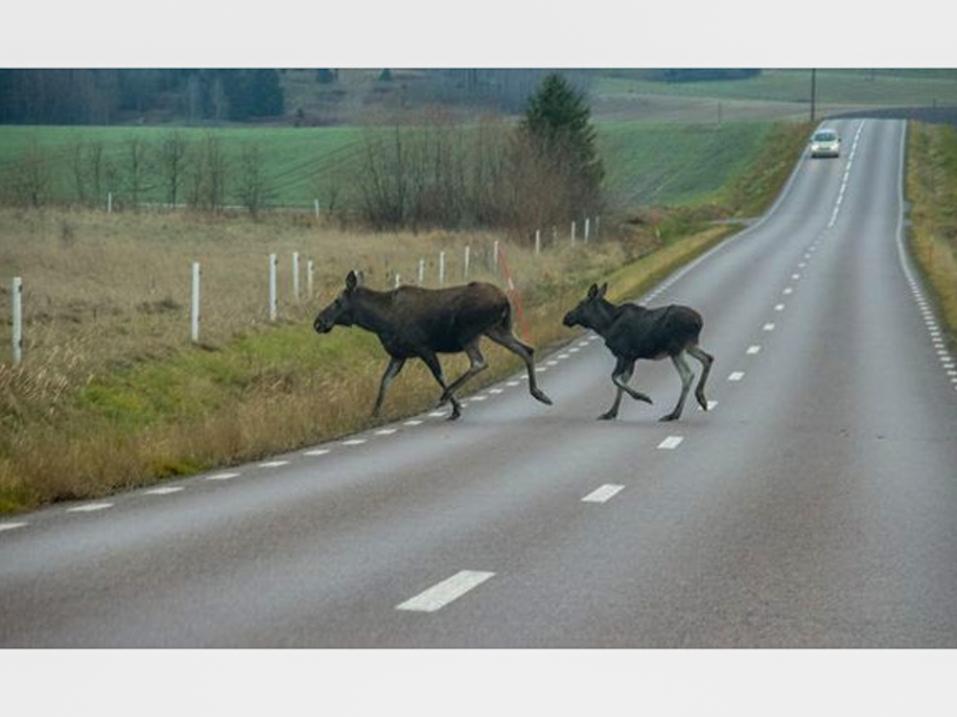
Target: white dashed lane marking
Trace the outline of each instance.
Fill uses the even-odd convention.
[[[746,351],[747,354],[751,355],[759,353],[761,349],[761,345],[750,345]]]
[[[624,488],[624,485],[610,484],[604,484],[581,499],[584,502],[604,503]]]
[[[342,445],[347,446],[354,446],[364,444],[366,441],[366,439],[358,438],[353,439],[349,439],[342,442]]]
[[[512,387],[520,385],[518,380],[511,380],[506,383],[506,386]]]
[[[672,450],[676,448],[683,440],[683,436],[668,436],[656,447],[659,449]]]
[[[385,428],[375,431],[376,435],[384,436],[391,435],[397,432],[399,430],[396,428]]]
[[[179,492],[183,490],[183,486],[164,486],[144,491],[144,494],[149,495],[167,495]]]
[[[785,295],[789,295],[793,293],[793,289],[791,287],[787,287],[781,292]]]
[[[773,331],[775,327],[775,323],[767,323],[762,327],[764,331],[768,332]]]
[[[412,420],[405,421],[403,425],[408,426],[416,426],[420,425],[424,422],[423,421],[415,419],[410,419]]]
[[[7,522],[5,523],[0,523],[0,532],[8,531],[27,526],[29,524],[25,522]]]
[[[446,412],[442,411],[434,411],[429,413],[429,417],[439,418],[447,416]]]
[[[736,371],[731,373],[728,377],[728,381],[736,382],[741,381],[745,374],[741,371]]]
[[[274,468],[289,464],[289,460],[275,460],[273,461],[268,461],[257,464],[259,468]]]
[[[490,388],[488,393],[497,395],[503,393],[503,388],[499,388],[495,387],[497,388]]]
[[[233,478],[237,477],[241,474],[234,472],[225,472],[211,475],[205,477],[205,480],[212,481],[222,481],[229,480]],[[307,455],[311,452],[306,452]]]
[[[463,570],[406,601],[396,606],[397,610],[425,612],[434,612],[462,596],[495,575],[493,572]]]
[[[113,507],[113,503],[105,502],[98,503],[90,503],[76,506],[66,509],[66,512],[93,512],[108,509]]]
[[[476,395],[472,397],[469,400],[478,402],[486,400],[487,397],[483,395]]]
[[[784,304],[779,304],[775,305],[774,310],[779,312],[784,310],[785,306]]]
[[[302,455],[313,457],[325,455],[329,453],[331,449],[323,448],[318,449],[313,449],[304,451]]]

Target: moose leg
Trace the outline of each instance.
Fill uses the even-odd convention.
[[[534,349],[518,340],[509,330],[499,326],[493,326],[484,332],[487,337],[520,357],[526,365],[528,375],[529,391],[531,395],[539,401],[547,405],[552,405],[551,399],[537,387],[533,357]]]
[[[387,388],[393,379],[399,374],[405,363],[405,359],[392,357],[381,379],[379,390],[372,414],[373,418],[377,416],[383,402]]]
[[[661,417],[660,421],[672,421],[680,418],[687,395],[694,377],[694,375],[681,352],[672,356],[673,363],[681,378],[682,386],[679,400],[673,411],[666,415]]]
[[[714,360],[713,356],[706,352],[696,345],[687,347],[688,353],[698,360],[702,364],[703,372],[699,380],[695,390],[695,396],[702,410],[708,411],[708,404],[704,392],[705,385]]]
[[[435,353],[431,351],[420,353],[420,357],[427,365],[436,380],[442,388],[444,393],[447,389],[442,368],[440,363]],[[451,401],[453,409],[448,420],[454,420],[460,417],[461,413],[461,405],[453,394],[449,394],[449,400]]]
[[[612,378],[613,383],[620,389],[636,400],[643,401],[649,404],[653,404],[652,399],[645,394],[635,390],[628,386],[627,382],[631,377],[634,367],[635,360],[627,360],[619,358],[615,370],[613,371]]]
[[[613,420],[617,418],[618,413],[621,401],[625,391],[619,387],[617,390],[615,399],[611,408],[606,413],[599,415],[598,420]],[[622,378],[625,383],[629,381],[633,373],[634,365],[633,363],[623,371]],[[616,367],[616,374],[620,369]],[[621,358],[619,362],[621,365]]]
[[[439,401],[438,405],[440,406],[447,402],[452,393],[456,390],[468,380],[478,374],[487,367],[486,361],[480,351],[478,344],[479,340],[477,339],[465,347],[465,351],[470,360],[470,367],[464,374],[454,381],[446,388]]]

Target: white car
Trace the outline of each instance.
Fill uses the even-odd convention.
[[[820,129],[812,136],[810,144],[811,158],[824,157],[840,157],[840,151],[841,141],[837,132],[832,129]]]

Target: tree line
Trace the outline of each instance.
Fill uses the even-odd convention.
[[[274,194],[273,184],[264,169],[264,157],[258,142],[243,143],[237,152],[228,152],[221,138],[210,132],[198,140],[189,140],[180,132],[172,131],[154,143],[134,135],[109,147],[99,140],[78,141],[69,146],[63,155],[55,156],[34,143],[28,144],[18,158],[0,171],[0,200],[9,205],[38,208],[57,202],[85,206],[103,206],[109,196],[112,207],[118,210],[139,208],[147,204],[150,198],[170,207],[182,206],[205,211],[217,211],[225,208],[228,197],[232,197],[255,216],[268,205]]]
[[[278,71],[273,69],[0,69],[0,123],[9,124],[105,125],[153,112],[184,118],[191,122],[231,120],[238,121],[281,115],[284,110],[284,95]]]
[[[547,75],[528,100],[518,124],[499,115],[468,122],[441,108],[432,108],[406,124],[369,126],[354,148],[344,148],[334,162],[320,157],[306,175],[315,177],[311,195],[320,199],[325,214],[378,229],[496,227],[527,235],[537,228],[567,225],[568,220],[601,213],[604,172],[585,96],[560,74]],[[136,209],[153,202],[205,211],[219,211],[230,201],[241,204],[254,216],[272,204],[289,170],[270,176],[260,144],[227,145],[214,131],[194,140],[175,130],[152,142],[134,135],[121,142],[78,141],[56,154],[30,143],[16,160],[0,169],[0,200],[20,206],[40,207],[55,201],[101,207],[109,194],[115,209]]]

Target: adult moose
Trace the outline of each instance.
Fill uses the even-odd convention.
[[[390,291],[377,291],[361,286],[356,272],[350,271],[346,278],[345,288],[334,301],[317,315],[313,326],[320,335],[329,332],[336,325],[348,326],[357,325],[376,334],[391,359],[383,375],[372,415],[377,416],[387,389],[409,358],[421,358],[444,391],[437,405],[452,401],[451,421],[460,417],[461,406],[453,393],[466,382],[487,367],[479,347],[480,338],[485,336],[519,356],[527,367],[530,394],[538,400],[549,405],[553,402],[537,387],[533,359],[533,348],[519,341],[512,333],[510,304],[506,295],[492,284],[480,282],[437,290],[403,286]],[[465,351],[471,364],[466,372],[450,384],[446,384],[437,353],[457,353]]]
[[[611,378],[618,390],[612,407],[598,418],[602,420],[616,419],[623,393],[628,393],[632,398],[652,404],[652,400],[646,395],[633,389],[627,385],[633,373],[635,362],[639,359],[657,360],[669,356],[681,378],[682,388],[679,400],[673,411],[659,420],[670,421],[680,418],[694,374],[685,361],[685,351],[696,359],[703,365],[703,372],[695,390],[695,397],[703,410],[708,410],[704,389],[714,358],[697,345],[703,324],[702,315],[689,307],[674,305],[656,309],[649,309],[633,304],[616,305],[604,299],[607,288],[606,282],[600,288],[594,283],[590,288],[586,298],[564,316],[563,324],[570,327],[577,325],[594,330],[605,339],[605,343],[618,360]]]

